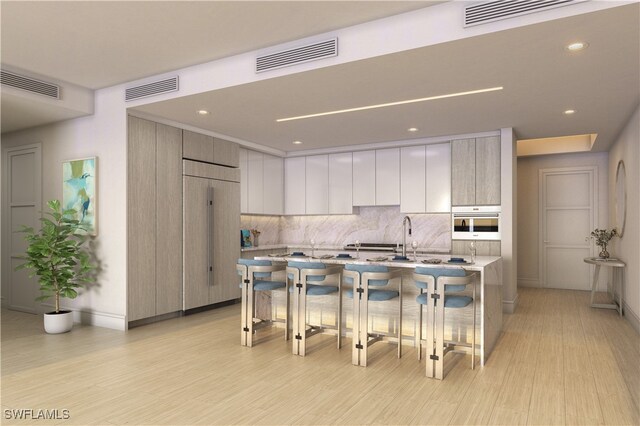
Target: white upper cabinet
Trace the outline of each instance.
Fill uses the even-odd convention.
[[[396,205],[400,204],[400,148],[392,148],[390,149],[375,150],[376,157],[375,180],[376,184],[375,193],[375,205],[379,206]]]
[[[239,152],[240,184],[241,192],[241,213],[254,214],[282,215],[284,207],[284,164],[282,158],[245,149],[240,147]]]
[[[263,154],[258,152],[249,150],[247,153],[247,213],[260,214],[264,212],[264,193],[263,180],[264,176],[263,165]]]
[[[451,148],[450,143],[446,143],[427,145],[426,148],[426,213],[447,213],[451,211]]]
[[[295,158],[287,158],[284,160],[285,178],[285,209],[284,213],[287,215],[304,215],[306,212],[306,164],[305,157],[297,157]]]
[[[240,176],[241,198],[241,213],[248,213],[248,151],[243,148],[239,148],[239,160]]]
[[[353,214],[353,209],[352,185],[353,175],[353,169],[352,165],[353,157],[353,153],[349,152],[348,153],[332,154],[328,156],[329,172],[329,214]]]
[[[424,145],[401,148],[401,163],[400,176],[401,180],[400,185],[401,189],[400,206],[401,213],[422,213],[426,211],[426,197],[427,193],[426,188],[426,170],[427,166],[426,155],[426,147]]]
[[[376,151],[361,151],[353,153],[353,206],[374,206],[376,203]]]
[[[263,194],[263,213],[270,215],[282,215],[284,211],[284,161],[282,158],[266,154],[264,154],[263,161]]]
[[[329,214],[328,206],[329,202],[329,170],[328,155],[317,155],[315,156],[309,156],[305,157],[306,161],[306,167],[305,174],[306,178],[305,187],[305,214],[310,215]]]

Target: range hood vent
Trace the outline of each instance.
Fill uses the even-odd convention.
[[[175,91],[179,90],[179,82],[178,75],[170,78],[134,87],[127,88],[125,94],[125,101],[130,101]]]
[[[583,2],[589,0],[497,0],[493,1],[488,1],[464,7],[464,26],[467,27],[486,23],[536,12]]]
[[[338,42],[337,38],[328,40],[291,49],[282,51],[267,55],[258,56],[256,60],[256,73],[262,72],[312,61],[338,56]]]
[[[40,95],[55,99],[60,99],[60,86],[51,83],[45,82],[3,70],[0,70],[0,80],[1,84]]]

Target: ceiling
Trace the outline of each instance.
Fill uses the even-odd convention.
[[[640,11],[638,3],[601,11],[311,71],[136,107],[142,112],[285,151],[291,151],[475,132],[514,127],[520,139],[598,133],[594,150],[607,150],[640,100]],[[381,17],[431,5],[435,2],[361,2],[190,2],[181,4],[157,2],[44,2],[33,8],[30,2],[2,3],[2,63],[94,89],[292,40]],[[281,123],[274,121],[278,118],[484,88],[503,85],[502,91]],[[563,47],[577,38],[591,43],[587,50],[570,55]],[[2,131],[9,116],[2,96]],[[22,34],[44,34],[36,43]],[[205,108],[212,113],[198,117],[194,111]],[[569,117],[561,113],[568,108],[578,111]],[[407,133],[408,127],[418,127],[417,133]],[[303,145],[292,145],[293,140],[303,140]]]

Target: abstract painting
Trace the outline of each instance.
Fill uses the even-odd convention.
[[[63,203],[64,209],[73,209],[76,211],[74,219],[78,219],[85,229],[85,233],[93,236],[97,235],[97,195],[96,191],[97,185],[97,157],[91,157],[82,159],[63,161]]]

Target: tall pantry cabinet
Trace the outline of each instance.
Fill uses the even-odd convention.
[[[127,263],[128,283],[127,318],[129,322],[182,310],[182,131],[176,128],[129,116],[128,120],[127,197]]]
[[[240,226],[240,176],[237,144],[227,141],[130,116],[128,120],[127,171],[127,319],[129,323],[169,314],[179,314],[184,310],[239,298],[240,294],[235,267],[235,263],[240,254],[239,230]]]

